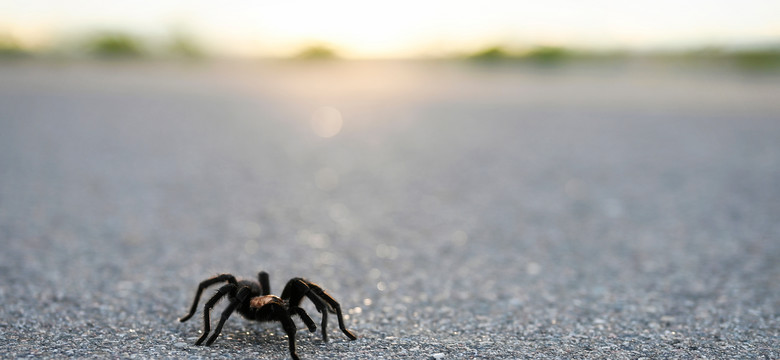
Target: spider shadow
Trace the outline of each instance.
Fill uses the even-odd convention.
[[[237,326],[233,329],[223,330],[221,336],[235,344],[237,349],[250,349],[269,356],[279,354],[286,354],[287,348],[287,336],[282,328],[279,324],[269,323],[252,323],[247,320],[245,326]],[[306,341],[301,341],[297,343],[297,348],[306,351],[311,354],[316,354],[315,349],[329,343],[322,340],[317,333],[309,333],[304,326],[299,326],[299,330],[295,337],[300,340],[306,336]],[[228,341],[216,342],[210,347],[220,347],[228,344]]]
[[[286,340],[287,336],[281,326],[277,323],[253,322],[243,319],[239,321],[235,321],[233,326],[229,328],[223,328],[220,335],[223,339],[228,340],[240,348],[249,349],[256,348],[271,349],[271,351],[286,351]],[[325,345],[334,340],[323,341],[318,332],[310,333],[305,326],[296,322],[299,330],[296,335],[297,340],[306,337],[306,343],[299,343],[298,346],[302,348],[309,348],[313,350],[321,345]],[[203,334],[196,325],[191,329],[181,328],[177,329],[180,339],[188,343],[192,343]],[[223,341],[215,343],[209,347],[192,346],[194,348],[206,350],[211,349],[216,349],[229,350],[235,348],[226,342]],[[192,331],[197,329],[198,336],[187,336],[192,335]],[[222,312],[222,308],[215,307],[214,312]],[[312,305],[312,312],[317,313]]]

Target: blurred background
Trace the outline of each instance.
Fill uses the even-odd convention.
[[[290,277],[303,276],[321,284],[343,303],[348,324],[361,338],[351,343],[334,330],[327,345],[315,334],[299,332],[299,354],[305,358],[582,358],[777,357],[780,255],[780,1],[395,1],[384,4],[361,1],[0,1],[0,300],[0,352],[11,357],[287,357],[286,343],[278,328],[231,319],[213,348],[191,347],[203,325],[197,320],[179,324],[199,281],[222,272],[253,278],[258,270],[268,270],[276,294]]]
[[[380,5],[344,0],[321,3],[305,1],[277,2],[237,0],[224,5],[211,2],[165,0],[149,4],[121,1],[100,2],[85,0],[64,2],[36,0],[23,2],[3,1],[0,16],[0,53],[5,57],[14,56],[79,57],[94,56],[260,58],[341,57],[349,59],[496,57],[546,59],[575,56],[590,57],[654,53],[658,55],[728,57],[738,58],[777,55],[780,5],[764,0],[707,2],[643,1],[628,3],[611,0],[580,2],[562,0],[544,4],[510,1],[403,1]]]

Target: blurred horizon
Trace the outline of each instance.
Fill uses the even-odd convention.
[[[61,2],[46,0],[15,2],[2,0],[0,4],[0,54],[27,54],[69,56],[114,49],[118,55],[153,56],[170,53],[189,57],[395,59],[471,57],[494,58],[521,57],[540,49],[565,49],[569,52],[593,54],[730,51],[780,48],[780,3],[761,0],[705,2],[640,1],[628,3],[611,0],[599,0],[586,3],[560,0],[542,4],[506,1],[414,2],[410,1],[376,4],[342,0],[328,3],[295,1],[278,3],[247,1],[224,3],[166,0],[149,3],[122,1],[97,2],[84,0]]]

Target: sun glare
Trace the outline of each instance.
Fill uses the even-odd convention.
[[[342,0],[325,2],[280,2],[272,4],[251,2],[246,4],[243,14],[238,16],[230,12],[217,13],[214,23],[220,24],[209,30],[217,33],[219,28],[230,28],[232,33],[244,38],[244,43],[264,44],[267,54],[280,56],[289,55],[310,44],[322,44],[333,47],[346,57],[398,57],[407,56],[422,45],[420,39],[427,39],[434,30],[430,24],[432,9],[430,4],[412,7],[399,3],[379,3]],[[427,15],[430,19],[426,22]]]

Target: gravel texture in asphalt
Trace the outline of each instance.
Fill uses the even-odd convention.
[[[2,63],[0,71],[0,358],[289,358],[286,336],[278,323],[254,323],[233,315],[212,347],[193,346],[203,327],[201,313],[181,324],[199,281],[223,272],[254,279],[259,270],[269,271],[273,293],[279,294],[287,279],[300,275],[322,285],[343,305],[347,327],[360,336],[352,342],[339,332],[332,315],[327,344],[298,321],[298,353],[303,359],[676,358],[780,358],[780,76],[728,70],[665,68],[642,65],[611,68],[495,66],[434,62],[334,62],[315,63],[92,63]],[[318,324],[321,315],[307,302],[306,309]],[[217,319],[225,301],[213,311]]]

